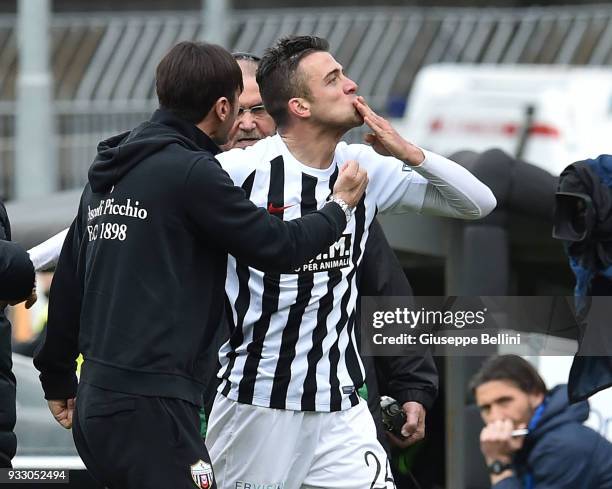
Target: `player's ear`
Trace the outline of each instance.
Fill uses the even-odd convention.
[[[230,101],[225,97],[221,97],[214,103],[214,110],[216,115],[221,122],[225,122],[230,115],[232,111],[232,107]]]
[[[296,97],[288,100],[288,109],[290,113],[299,118],[306,118],[310,117],[311,113],[310,108],[310,104],[307,99]]]

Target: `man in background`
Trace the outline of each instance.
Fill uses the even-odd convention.
[[[516,355],[503,355],[488,359],[473,378],[470,385],[485,424],[480,436],[480,446],[490,473],[491,486],[496,489],[612,489],[612,444],[598,433],[583,425],[589,415],[589,406],[586,400],[569,406],[566,385],[560,385],[549,391],[540,375],[529,362]],[[520,435],[515,430],[527,430],[527,434]]]
[[[16,382],[12,370],[11,347],[11,325],[6,316],[5,309],[7,305],[14,305],[26,300],[26,307],[31,307],[37,299],[34,291],[35,275],[33,265],[26,251],[15,243],[11,243],[11,233],[10,224],[4,204],[0,201],[0,468],[10,468],[12,459],[16,451],[17,441],[13,431],[16,420]]]

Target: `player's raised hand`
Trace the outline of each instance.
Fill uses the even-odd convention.
[[[368,178],[366,170],[359,165],[356,160],[349,160],[340,168],[338,178],[334,186],[333,195],[343,200],[351,207],[355,207],[360,200],[367,186]]]
[[[373,147],[375,151],[384,156],[392,156],[399,159],[412,166],[417,166],[426,158],[420,148],[405,140],[386,119],[376,114],[367,104],[363,97],[358,96],[353,103],[355,107],[364,119],[364,121],[370,128],[372,132],[365,135],[364,140]]]

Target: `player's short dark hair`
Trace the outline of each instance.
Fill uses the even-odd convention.
[[[537,371],[528,361],[517,355],[502,355],[491,357],[484,362],[480,369],[470,381],[470,389],[473,395],[475,395],[476,389],[483,384],[492,381],[507,381],[513,383],[522,391],[529,394],[547,394],[547,389],[545,383]]]
[[[259,65],[256,76],[256,80],[259,86],[262,99],[267,111],[272,117],[279,128],[285,126],[288,120],[288,113],[287,104],[290,99],[296,97],[308,98],[310,94],[306,82],[298,73],[298,66],[301,60],[309,54],[320,51],[327,52],[330,44],[323,38],[312,36],[291,36],[280,39],[273,47],[267,49]]]
[[[179,117],[195,124],[204,119],[219,98],[226,97],[233,103],[236,91],[243,89],[242,73],[237,63],[229,52],[220,46],[211,44],[192,42],[181,42],[176,45],[166,54],[157,67],[156,74],[156,90],[160,107],[171,111]]]

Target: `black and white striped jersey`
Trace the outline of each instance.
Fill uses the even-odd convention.
[[[356,160],[368,171],[369,185],[343,235],[333,246],[291,273],[273,274],[260,272],[229,257],[226,284],[233,332],[220,351],[220,393],[235,401],[266,407],[307,411],[336,411],[349,408],[358,402],[356,388],[363,383],[364,374],[355,339],[356,274],[361,262],[370,224],[377,212],[422,211],[432,178],[428,169],[452,164],[488,190],[466,171],[441,156],[426,152],[426,161],[415,170],[397,159],[381,156],[368,146],[338,143],[333,162],[327,169],[317,169],[304,165],[294,158],[278,134],[246,149],[236,149],[217,156],[223,167],[254,203],[281,219],[292,220],[322,207],[331,193],[341,165],[347,160]],[[475,205],[469,191],[458,194]],[[441,215],[448,203],[443,199]]]

